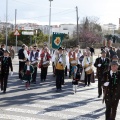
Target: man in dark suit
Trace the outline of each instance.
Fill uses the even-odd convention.
[[[3,45],[2,43],[0,50],[0,56],[2,57],[4,53],[5,47],[4,43]]]
[[[98,98],[100,98],[102,94],[102,83],[101,82],[103,74],[107,69],[108,71],[110,61],[109,58],[106,57],[106,51],[104,50],[102,50],[101,55],[101,57],[98,57],[95,62],[94,65],[97,69],[98,85]]]
[[[103,102],[105,99],[106,109],[106,113],[105,111],[106,119],[104,120],[115,120],[116,115],[117,111],[117,109],[120,97],[120,79],[119,81],[120,77],[120,71],[118,69],[119,63],[115,61],[112,61],[111,64],[111,70],[108,71],[104,73],[103,77],[104,89],[104,95]]]
[[[1,64],[1,79],[2,77],[1,82],[1,91],[3,91],[3,93],[6,93],[7,84],[8,80],[9,70],[10,67],[11,71],[11,76],[13,73],[13,69],[11,57],[9,57],[9,51],[7,50],[4,51],[4,56],[2,57]]]
[[[21,72],[23,71],[25,64],[25,63],[28,58],[28,54],[26,50],[25,51],[26,46],[27,45],[23,44],[21,49],[18,51],[19,65],[19,78],[22,79],[22,75]]]

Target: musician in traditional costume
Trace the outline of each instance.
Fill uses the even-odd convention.
[[[73,78],[72,82],[73,88],[73,93],[76,93],[77,92],[77,88],[79,80],[80,79],[78,74],[76,73],[78,73],[78,69],[76,65],[74,68]]]
[[[31,83],[36,84],[37,68],[38,66],[38,61],[40,60],[40,56],[38,51],[37,50],[37,46],[35,44],[33,47],[33,50],[30,52],[29,59],[31,63],[32,66],[33,64],[34,70],[34,71],[32,75],[32,79]]]
[[[82,65],[85,70],[85,86],[88,86],[86,85],[90,86],[91,75],[93,72],[93,56],[91,56],[91,52],[89,51],[87,51],[86,55],[83,60],[82,63]]]
[[[63,48],[61,47],[59,47],[58,51],[60,52],[56,55],[55,60],[56,76],[56,86],[57,92],[61,91],[62,89],[62,84],[64,76],[64,70],[67,63],[68,67],[67,65],[68,69],[69,69],[69,63],[70,62],[66,63],[67,62],[66,60],[66,56],[63,52]]]
[[[72,67],[77,65],[77,56],[75,52],[71,46],[68,56],[69,54],[69,60],[70,68],[69,66],[70,70],[69,73],[69,77],[71,77],[72,73]]]
[[[47,48],[48,53],[50,54],[50,49],[48,47],[47,43],[45,42],[44,41],[42,49],[39,51],[41,55],[44,51],[44,48]]]
[[[2,57],[1,64],[1,79],[2,77],[1,82],[1,91],[3,91],[3,93],[6,93],[7,84],[8,80],[9,72],[9,68],[11,71],[11,76],[13,73],[13,69],[11,57],[9,57],[9,51],[7,50],[4,51],[4,56]]]
[[[111,66],[111,70],[105,72],[103,76],[104,94],[103,101],[103,103],[105,99],[106,109],[105,116],[105,120],[115,120],[117,111],[117,109],[120,97],[120,71],[118,69],[119,63],[115,61],[112,61]]]
[[[31,89],[30,88],[30,83],[32,79],[32,75],[34,72],[34,67],[31,65],[29,60],[27,59],[26,63],[23,70],[23,78],[21,78],[25,81],[25,85],[26,89],[25,90]]]
[[[102,50],[101,55],[101,57],[98,57],[95,62],[94,65],[97,69],[98,85],[98,98],[100,98],[102,94],[102,81],[103,73],[109,69],[109,65],[110,61],[109,58],[106,57],[106,51],[104,50]]]
[[[44,49],[42,53],[41,52],[40,59],[41,59],[40,62],[39,66],[41,69],[41,81],[46,81],[47,71],[48,67],[50,64],[50,59],[51,57],[49,53],[49,49],[47,47],[45,48]]]
[[[18,51],[19,65],[19,78],[22,79],[22,75],[21,72],[23,71],[25,63],[28,58],[28,54],[26,50],[25,51],[26,47],[26,46],[27,45],[23,44],[21,49]]]
[[[67,50],[64,48],[63,47],[63,52],[66,56],[66,60],[70,61],[69,60],[69,58]],[[67,66],[66,64],[64,72],[65,76],[67,76]]]
[[[82,59],[83,61],[82,57],[83,58],[82,54],[78,48],[78,46],[75,50],[77,57],[77,72],[79,73],[79,77],[80,75],[82,72]],[[80,79],[81,78],[79,78],[79,79]]]
[[[51,55],[52,53],[51,58],[53,70],[53,76],[55,76],[55,57],[56,51],[57,50],[53,49]]]

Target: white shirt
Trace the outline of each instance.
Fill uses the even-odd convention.
[[[105,60],[106,59],[101,57],[102,61],[104,60],[105,62]]]
[[[62,54],[59,54],[59,59],[58,57],[59,60],[57,61],[63,63]]]
[[[47,60],[46,56],[47,54],[46,52],[43,58],[43,61],[46,61]]]
[[[111,70],[110,69],[110,74],[112,78],[113,73],[115,73],[117,72],[114,72]]]
[[[66,58],[66,64],[68,70],[70,66],[69,63],[69,57],[67,53]]]
[[[27,70],[30,70],[30,65],[27,65]]]
[[[26,50],[23,51],[23,52],[25,56],[25,58],[29,59],[28,58],[28,54]]]
[[[85,58],[86,59],[86,63],[85,64],[90,64],[91,63],[90,58],[91,57],[84,57],[83,61],[82,62],[82,66],[86,66],[84,64]],[[92,63],[93,65],[93,60]],[[88,60],[87,61],[87,59],[88,59]]]

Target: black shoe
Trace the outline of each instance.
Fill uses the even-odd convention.
[[[56,92],[60,92],[61,90],[62,89],[57,89]]]
[[[86,87],[88,85],[83,86]]]
[[[100,96],[102,95],[98,95],[98,98],[102,97]]]

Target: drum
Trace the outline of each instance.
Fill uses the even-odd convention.
[[[92,74],[93,72],[92,66],[89,66],[86,68],[85,69],[86,74]]]
[[[31,65],[33,65],[33,67],[37,67],[38,65],[38,61],[35,61],[31,62]]]
[[[76,60],[72,60],[71,62],[71,66],[76,66],[77,65],[77,61]]]
[[[42,64],[43,67],[48,67],[50,65],[50,61],[44,61]]]
[[[56,69],[60,70],[64,70],[64,65],[61,63],[57,63],[56,65]]]

